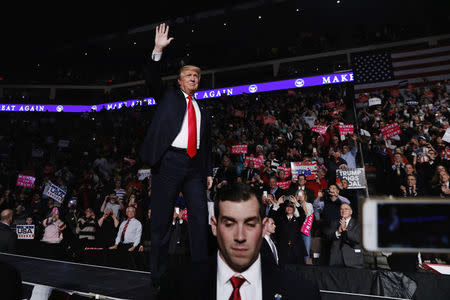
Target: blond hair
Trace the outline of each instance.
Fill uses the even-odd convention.
[[[179,79],[181,76],[185,71],[192,70],[198,74],[200,80],[201,69],[199,67],[192,65],[184,65],[186,66],[182,66],[179,70],[178,77]]]

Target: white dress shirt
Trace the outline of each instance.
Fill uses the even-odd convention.
[[[233,276],[244,277],[246,280],[239,289],[242,300],[262,300],[262,290],[261,267],[261,260],[259,254],[257,259],[247,270],[242,273],[237,273],[232,270],[223,260],[220,256],[218,251],[217,256],[217,283],[216,300],[228,300],[233,291],[233,286],[229,279]]]
[[[185,98],[186,104],[186,109],[182,124],[181,130],[180,131],[172,143],[171,146],[178,148],[187,149],[188,141],[188,102],[189,102],[188,98],[188,94],[181,90]],[[197,137],[197,150],[200,146],[200,133],[201,115],[199,107],[196,101],[195,97],[192,97],[192,102],[195,112],[196,117]],[[161,59],[162,53],[158,53],[152,52],[152,58],[154,61],[158,61]]]
[[[123,244],[132,243],[135,247],[140,243],[142,231],[142,224],[137,219],[133,218],[131,218],[129,223],[125,232],[124,239]],[[124,220],[120,225],[115,242],[116,246],[117,245],[121,242],[121,238],[123,230],[128,220]]]

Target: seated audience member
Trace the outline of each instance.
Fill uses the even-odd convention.
[[[119,253],[119,265],[131,268],[136,268],[134,257],[127,252],[134,252],[140,243],[142,231],[142,226],[140,222],[135,217],[135,207],[128,207],[126,211],[127,219],[122,222],[119,228],[115,242],[115,244],[108,249],[114,250],[118,249]]]
[[[78,219],[78,224],[80,229],[79,234],[78,236],[81,243],[82,248],[87,247],[93,247],[95,242],[97,223],[95,219],[95,215],[92,209],[88,207],[85,211],[85,216],[82,217]]]
[[[107,248],[114,245],[117,234],[117,232],[119,225],[119,221],[117,217],[116,217],[111,209],[106,209],[102,217],[98,219],[97,242],[98,246],[102,248]]]
[[[125,200],[125,196],[126,194],[125,190],[121,187],[121,180],[119,179],[115,181],[115,186],[114,190],[116,194],[121,201]]]
[[[297,204],[300,205],[294,196],[281,196],[273,208],[276,212],[274,218],[278,228],[276,232],[276,239],[278,244],[279,254],[279,263],[281,267],[287,264],[304,264],[304,257],[308,255],[303,241],[300,234],[300,230],[302,225],[305,220],[305,213],[303,209],[297,210]]]
[[[263,238],[263,226],[265,222],[261,200],[256,197],[249,187],[243,184],[235,184],[223,188],[216,196],[214,206],[215,216],[211,217],[212,231],[217,238],[219,249],[216,255],[207,261],[193,263],[185,270],[176,273],[177,277],[171,277],[172,286],[177,287],[161,291],[161,299],[216,299],[220,300],[231,299],[250,299],[254,300],[271,299],[277,294],[284,299],[296,299],[300,297],[304,299],[320,299],[319,289],[307,280],[300,278],[297,274],[278,269],[273,263],[259,254]]]
[[[307,222],[307,219],[314,215],[314,209],[312,204],[308,202],[308,198],[306,192],[303,190],[298,190],[295,195],[296,200],[297,198],[297,203],[300,205],[298,209],[303,210],[304,216],[305,214],[305,219],[303,223]],[[305,245],[306,250],[306,254],[304,258],[306,264],[307,261],[310,265],[311,264],[310,257],[310,252],[312,235],[311,228],[310,226],[308,234],[301,232],[300,233],[301,236]],[[302,223],[301,228],[303,225]]]
[[[115,193],[114,191],[109,194],[110,195],[105,196],[105,198],[101,207],[100,210],[102,213],[107,209],[111,209],[114,214],[117,218],[120,218],[119,212],[124,209],[123,203],[122,202]]]
[[[58,259],[62,258],[62,249],[60,244],[63,239],[63,231],[66,226],[64,222],[60,219],[59,211],[57,207],[54,207],[52,211],[50,216],[42,221],[42,225],[44,226],[44,232],[43,236],[41,240],[42,244],[42,249],[41,253],[44,257]]]
[[[279,263],[278,251],[274,241],[274,240],[271,238],[275,236],[276,228],[275,221],[271,218],[267,218],[265,223],[264,225],[263,232],[264,238],[262,242],[261,249],[260,251],[262,259],[266,258],[267,260],[272,262],[276,265],[280,264]]]
[[[418,187],[417,182],[416,176],[411,174],[407,176],[407,182],[406,186],[402,185],[400,186],[401,194],[404,197],[416,197],[423,196],[424,194],[422,190]]]
[[[341,219],[333,221],[327,231],[327,236],[332,242],[330,254],[330,266],[341,266],[357,268],[363,268],[364,261],[361,244],[361,234],[360,227],[356,219],[352,217],[352,209],[349,204],[343,203],[340,207],[340,211]]]
[[[0,252],[5,252],[14,253],[16,250],[17,240],[17,236],[15,232],[10,227],[12,223],[13,219],[13,211],[10,209],[6,209],[1,212],[0,217]]]
[[[433,194],[442,198],[446,198],[450,197],[450,178],[449,174],[445,172],[441,172],[439,177],[440,179],[438,184],[433,187]]]

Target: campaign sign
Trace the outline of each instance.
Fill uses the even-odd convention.
[[[311,214],[304,222],[301,228],[301,232],[309,237],[311,229],[313,221],[314,215],[315,214]]]
[[[401,133],[401,130],[397,122],[394,123],[390,124],[382,128],[381,127],[381,132],[385,140],[386,139],[387,139],[397,135]]]
[[[17,238],[22,240],[33,239],[34,239],[35,235],[35,225],[17,225],[16,228]]]
[[[289,189],[291,182],[292,181],[279,181],[281,182],[277,182],[278,187],[283,190]]]
[[[16,185],[19,186],[30,188],[34,188],[35,177],[31,176],[23,175],[24,174],[19,174],[18,176]]]
[[[285,176],[286,178],[290,176],[291,174],[291,168],[289,167],[277,166],[277,176],[279,176],[279,171],[282,170],[285,172]]]
[[[322,135],[324,135],[326,133],[328,126],[322,125],[314,125],[311,130],[312,132],[316,132]]]
[[[243,144],[241,145],[233,145],[231,150],[232,154],[247,154],[247,145]]]
[[[353,169],[340,169],[336,170],[336,177],[340,179],[341,181],[345,179],[349,182],[349,186],[348,189],[365,189],[366,187],[366,179],[365,172],[364,168],[355,168]]]
[[[141,180],[139,181],[146,179],[144,178],[148,178],[151,174],[151,169],[139,169],[138,172],[138,180]]]
[[[62,202],[66,194],[66,192],[60,188],[49,181],[46,185],[44,190],[43,194],[59,202]]]
[[[354,126],[350,124],[351,125],[344,125],[340,124],[339,127],[339,135],[346,135],[348,134],[353,135],[354,131]]]
[[[258,157],[246,157],[244,163],[244,167],[248,167],[249,160],[254,162],[254,168],[257,169],[261,168],[261,167],[263,164],[263,159]]]
[[[298,180],[298,175],[305,175],[307,180],[313,180],[316,178],[317,174],[318,166],[317,162],[291,162],[291,167],[292,177],[294,181]]]
[[[415,100],[407,100],[406,103],[408,106],[418,106],[419,104],[419,102]]]
[[[370,98],[369,101],[369,106],[380,105],[382,104],[381,99],[376,97],[372,97],[374,98]]]
[[[275,124],[276,119],[274,118],[276,117],[270,116],[264,116],[263,121],[264,124]]]

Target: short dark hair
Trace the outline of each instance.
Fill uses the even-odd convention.
[[[262,199],[256,196],[256,194],[252,191],[251,187],[245,184],[241,183],[234,183],[232,184],[226,185],[218,191],[215,197],[214,204],[214,213],[216,218],[218,218],[220,212],[219,203],[224,201],[239,202],[244,202],[249,200],[254,197],[257,201],[259,206],[259,212],[261,220],[265,217],[265,213],[262,201]]]

